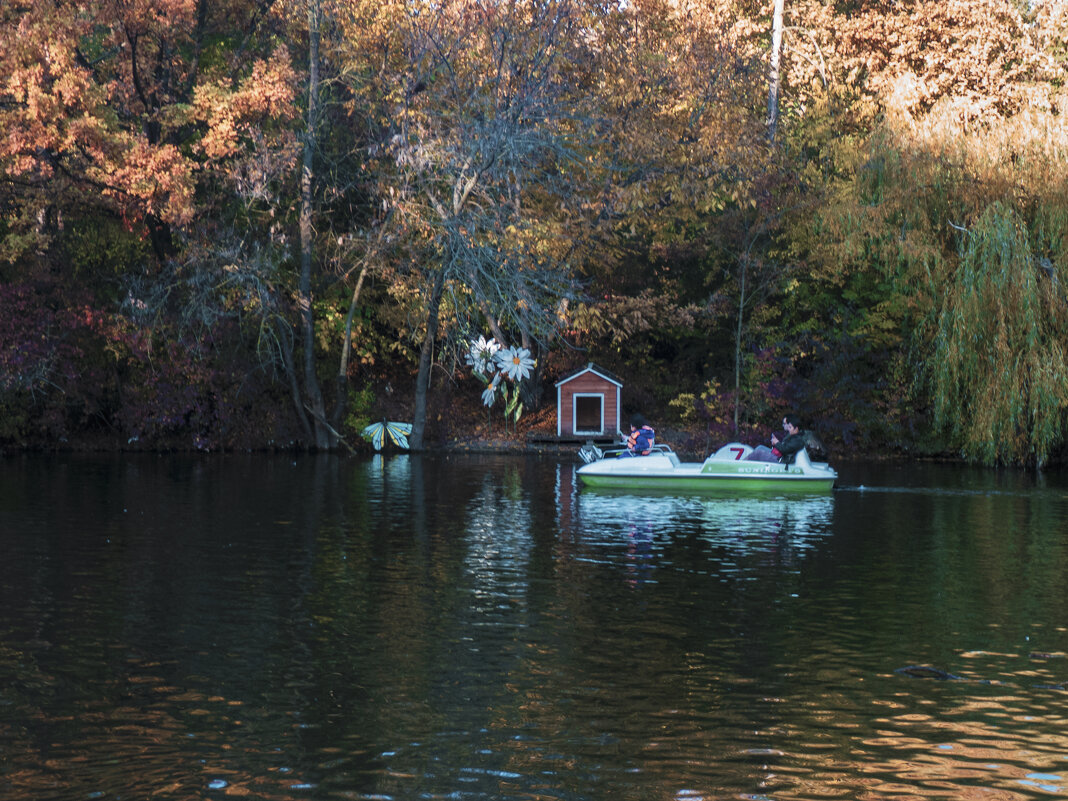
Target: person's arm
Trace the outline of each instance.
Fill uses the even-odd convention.
[[[782,456],[792,456],[802,449],[805,444],[803,434],[791,434],[779,443],[776,447]]]

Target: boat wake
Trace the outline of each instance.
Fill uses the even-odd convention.
[[[1010,490],[951,488],[938,487],[870,486],[862,485],[836,485],[834,489],[836,493],[893,494],[924,495],[942,497],[958,496],[963,497],[981,497],[990,496],[1013,497],[1032,497],[1037,490]]]

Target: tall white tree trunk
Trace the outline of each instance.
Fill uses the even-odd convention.
[[[767,122],[769,142],[774,143],[776,137],[779,113],[779,96],[781,79],[780,72],[780,63],[783,29],[784,0],[775,0],[774,5],[772,31],[772,47],[770,59],[768,107]]]
[[[749,256],[748,249],[741,260],[739,272],[739,300],[736,324],[735,337],[734,370],[734,399],[733,430],[736,435],[739,430],[741,395],[741,377],[742,341],[744,330],[744,318],[746,298],[746,284]]]

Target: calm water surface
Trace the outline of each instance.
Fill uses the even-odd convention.
[[[838,464],[842,486],[831,494],[790,499],[593,493],[577,488],[571,459],[474,456],[341,458],[138,456],[11,457],[0,462],[0,797],[8,801],[103,799],[679,799],[1030,799],[1068,796],[1068,477],[938,466]],[[915,664],[946,672],[945,681],[900,671]]]

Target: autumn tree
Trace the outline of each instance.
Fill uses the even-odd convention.
[[[241,134],[242,126],[288,111],[290,67],[283,48],[265,52],[245,45],[233,26],[234,19],[248,19],[254,30],[259,12],[240,2],[222,5],[186,0],[146,0],[135,4],[102,0],[82,6],[53,2],[9,2],[0,13],[0,66],[3,70],[0,157],[7,210],[5,252],[9,260],[46,244],[64,215],[83,216],[87,208],[97,208],[145,231],[159,259],[175,254],[173,231],[187,227],[195,217],[194,197],[197,170],[215,150]],[[255,93],[246,84],[239,103],[206,111],[212,119],[196,119],[206,110],[202,92],[225,75],[231,80],[254,76]],[[216,91],[215,101],[227,102]]]
[[[255,62],[246,75],[208,71],[195,90],[190,117],[191,129],[200,135],[193,152],[200,156],[201,216],[186,229],[182,254],[162,267],[161,274],[137,282],[132,294],[147,299],[150,312],[168,304],[181,320],[192,320],[207,332],[222,319],[238,320],[267,369],[276,370],[290,397],[306,446],[327,449],[338,445],[347,396],[352,318],[362,280],[355,281],[344,337],[338,337],[332,324],[351,270],[352,228],[368,215],[350,213],[361,183],[353,178],[360,137],[348,133],[345,88],[336,81],[342,7],[337,3],[296,0],[264,7],[257,12],[265,41],[275,36],[290,41],[266,62]],[[334,405],[328,411],[322,388],[326,359],[336,358]],[[243,46],[254,47],[260,40],[250,32]]]
[[[742,3],[680,3],[643,0],[619,9],[604,25],[603,44],[608,56],[598,77],[604,102],[612,108],[612,125],[606,129],[606,159],[600,208],[602,245],[588,262],[589,272],[613,297],[575,308],[575,319],[594,323],[607,314],[613,323],[601,326],[621,351],[631,373],[659,362],[642,355],[643,330],[660,331],[658,349],[693,367],[685,372],[667,369],[640,379],[677,394],[715,381],[732,388],[736,404],[741,402],[746,355],[757,337],[750,336],[750,316],[770,295],[780,273],[772,248],[781,209],[791,203],[789,180],[782,162],[767,145],[767,44],[771,23],[759,6]],[[657,294],[658,303],[648,303],[647,293]],[[626,318],[643,317],[641,327]],[[613,313],[616,306],[627,310],[623,316]]]
[[[789,147],[803,158],[812,211],[793,220],[789,248],[809,265],[809,278],[795,293],[807,327],[824,320],[827,352],[849,353],[857,386],[869,382],[869,396],[833,413],[864,431],[917,447],[959,450],[972,459],[1041,462],[1058,443],[1059,361],[1044,343],[1058,328],[1055,304],[1042,299],[1049,289],[1035,264],[1055,265],[1060,257],[1047,236],[1064,214],[1063,164],[1057,50],[1063,40],[1064,13],[991,0],[983,2],[876,4],[839,15],[833,6],[800,2],[787,5],[786,87]],[[974,370],[978,342],[996,342],[1007,371]],[[1035,354],[1044,354],[1052,372],[1030,373]],[[1016,322],[1001,331],[985,314],[1012,316]],[[1006,305],[1012,297],[1030,311],[1022,319]],[[996,398],[1016,408],[1021,398],[1029,413],[1015,417]],[[1007,271],[1015,276],[1010,285],[999,285],[993,276]],[[966,406],[973,426],[952,421]],[[986,303],[984,314],[969,313]],[[796,316],[787,325],[803,325]]]
[[[398,253],[406,254],[401,280],[421,317],[413,327],[420,342],[412,447],[423,447],[430,373],[446,319],[445,341],[487,329],[509,344],[516,340],[527,345],[552,326],[555,304],[570,291],[566,267],[551,257],[555,244],[542,239],[539,212],[567,202],[589,138],[581,117],[583,101],[573,95],[568,80],[585,57],[582,30],[584,8],[580,2],[443,3],[417,9],[400,3],[391,6],[396,27],[384,34],[395,49],[387,55],[394,60],[392,107],[378,137],[379,199],[389,209]],[[354,52],[352,76],[361,62]]]
[[[0,12],[0,230],[0,252],[11,266],[3,272],[12,279],[41,278],[51,287],[51,303],[85,303],[76,293],[96,292],[104,311],[88,306],[92,320],[112,316],[114,324],[92,326],[104,354],[145,364],[179,366],[165,354],[183,352],[193,361],[210,356],[209,338],[192,343],[172,324],[189,306],[190,281],[181,280],[190,272],[187,257],[208,198],[215,197],[219,167],[233,151],[255,139],[273,141],[272,125],[291,115],[293,73],[285,47],[269,37],[259,38],[266,21],[260,9],[243,2],[224,3],[151,1],[131,3],[102,1],[83,4],[41,2],[5,4]],[[153,328],[132,333],[132,323],[118,318],[123,300],[127,311],[140,310]],[[152,310],[138,289],[150,286],[166,302]],[[98,411],[106,422],[118,424],[114,408]],[[57,337],[73,336],[70,329],[54,332]]]

